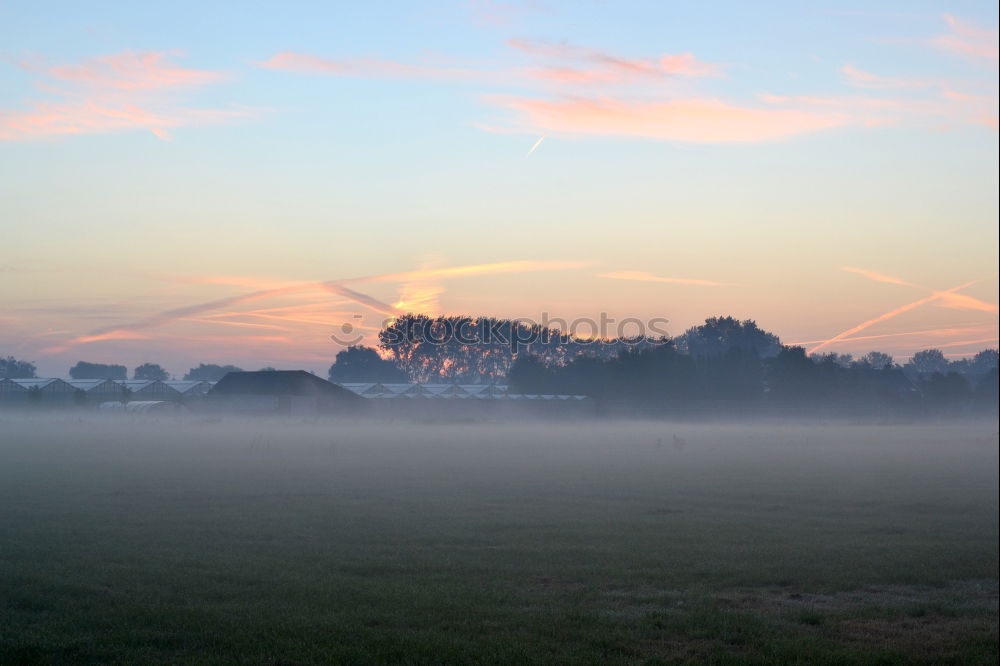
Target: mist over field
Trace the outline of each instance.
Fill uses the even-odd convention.
[[[683,424],[655,421],[421,423],[331,419],[7,413],[0,418],[0,662],[204,663],[523,662],[642,663],[817,661],[845,663],[990,663],[997,655],[998,445],[995,421],[888,426],[758,423]]]

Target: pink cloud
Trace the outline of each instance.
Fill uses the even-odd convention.
[[[937,36],[930,40],[931,45],[941,50],[955,54],[988,61],[995,67],[998,59],[998,31],[994,29],[984,29],[950,15],[946,14],[944,18],[951,29],[949,33]]]
[[[514,39],[507,42],[508,46],[532,57],[564,62],[557,64],[549,64],[530,70],[530,76],[560,83],[627,83],[645,78],[650,79],[674,77],[722,77],[724,66],[701,61],[689,52],[674,55],[666,53],[657,59],[620,57],[598,50],[562,44]]]
[[[854,87],[873,89],[891,89],[924,88],[936,85],[931,81],[920,79],[897,78],[882,76],[859,69],[851,65],[845,65],[840,70],[847,82]]]
[[[245,111],[202,110],[175,108],[167,110],[154,111],[131,104],[110,100],[106,102],[97,98],[66,103],[35,102],[31,109],[22,111],[0,111],[0,140],[26,140],[66,135],[100,134],[133,130],[148,130],[162,140],[170,140],[170,135],[167,128],[216,124],[251,115]]]
[[[596,277],[611,279],[633,281],[665,283],[689,285],[694,286],[737,286],[732,283],[723,282],[700,279],[667,277],[658,276],[644,271],[618,271],[595,274]]]
[[[207,85],[224,79],[222,72],[188,69],[170,63],[163,52],[138,53],[126,52],[91,59],[79,64],[43,66],[34,61],[23,61],[20,66],[49,79],[38,86],[58,99],[31,100],[24,109],[0,109],[0,140],[29,140],[49,137],[145,130],[164,140],[171,139],[170,129],[186,126],[196,126],[228,122],[252,114],[244,110],[194,109],[180,104],[176,99],[165,97],[166,91]],[[59,85],[53,86],[47,81],[56,81]]]
[[[188,69],[169,63],[165,52],[127,52],[98,57],[79,64],[53,66],[45,69],[45,74],[53,79],[89,86],[129,91],[136,90],[151,90],[198,86],[217,82],[225,78],[223,72]],[[31,63],[22,62],[23,67],[30,70],[36,69]]]
[[[620,84],[646,79],[663,79],[671,77],[716,77],[724,75],[722,66],[700,61],[692,53],[666,54],[657,59],[625,58],[588,48],[521,40],[509,40],[508,46],[536,60],[548,61],[521,68],[514,67],[505,69],[401,62],[376,58],[356,58],[328,59],[309,54],[291,51],[280,52],[266,60],[254,63],[260,67],[268,69],[340,76],[402,78],[480,82],[486,81],[520,83],[539,80],[563,84],[599,83],[606,84]]]
[[[506,44],[529,61],[505,67],[494,62],[486,66],[464,63],[407,63],[368,58],[326,59],[292,51],[280,53],[257,65],[265,68],[340,76],[381,77],[485,83],[540,89],[540,94],[486,95],[483,101],[516,113],[512,122],[473,125],[490,132],[629,136],[706,143],[767,141],[843,126],[866,127],[912,126],[938,130],[971,123],[996,129],[996,97],[948,91],[975,89],[982,83],[884,76],[846,64],[840,71],[851,86],[880,92],[869,95],[759,96],[762,105],[703,95],[693,85],[703,78],[724,76],[724,65],[705,62],[688,52],[650,57],[626,57],[587,47],[561,43],[512,39]],[[956,22],[962,35],[970,32]]]
[[[475,24],[495,28],[503,28],[509,26],[526,11],[524,7],[513,3],[494,0],[466,0],[463,5],[470,15]]]
[[[637,102],[608,98],[571,98],[559,100],[547,100],[519,97],[494,98],[497,103],[521,114],[523,130],[534,132],[556,132],[568,134],[628,136],[703,143],[754,142],[773,140],[838,127],[847,123],[849,118],[840,112],[814,112],[795,109],[765,109],[733,105],[716,99],[692,98],[653,102]]]
[[[276,54],[267,60],[254,63],[258,66],[267,69],[338,76],[404,78],[447,80],[481,81],[485,78],[498,76],[499,72],[459,67],[445,67],[433,65],[410,64],[380,59],[366,58],[352,58],[336,60],[326,59],[308,54],[287,51]]]
[[[997,131],[997,97],[993,95],[979,95],[957,92],[943,86],[939,91],[934,91],[917,96],[911,94],[906,96],[879,97],[850,95],[832,96],[780,96],[767,94],[758,96],[760,100],[768,104],[779,105],[790,105],[837,110],[851,117],[853,123],[867,127],[881,127],[902,125],[920,127],[941,127],[943,123],[947,125],[981,125]],[[935,85],[947,85],[943,82]]]

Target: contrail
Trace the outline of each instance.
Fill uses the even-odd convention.
[[[326,290],[365,306],[381,314],[396,316],[403,314],[398,308],[357,291],[348,288],[343,285],[361,282],[410,281],[418,279],[445,278],[490,274],[572,269],[589,265],[583,262],[545,261],[511,261],[488,264],[462,266],[440,269],[383,274],[321,282],[309,282],[293,283],[202,303],[168,310],[132,323],[107,326],[96,330],[87,335],[72,338],[56,349],[63,351],[70,347],[100,340],[109,339],[108,335],[117,335],[123,331],[136,331],[160,326],[176,320],[248,302],[310,290]]]
[[[732,283],[728,283],[698,279],[664,277],[658,276],[642,271],[620,271],[618,272],[612,272],[595,274],[595,277],[624,280],[667,283],[682,284],[700,286],[738,286]]]
[[[841,270],[861,275],[870,279],[876,281],[905,286],[920,286],[895,277],[889,276],[864,269],[847,266],[843,266]]]
[[[990,326],[984,325],[978,325],[974,326],[970,326],[920,330],[881,334],[860,336],[844,338],[837,342],[844,343],[910,336],[924,335],[934,337],[941,337],[958,334],[956,333],[987,331],[992,330]],[[814,345],[827,342],[825,338],[818,340],[814,340],[787,342],[786,344],[790,346],[801,346]]]
[[[875,324],[892,318],[898,315],[936,300],[946,297],[947,295],[975,284],[977,281],[971,281],[944,291],[938,292],[919,300],[897,308],[845,331],[823,342],[812,349],[809,353],[813,354],[827,346],[861,331]]]
[[[367,307],[376,312],[391,316],[398,316],[402,314],[398,309],[388,304],[360,292],[355,291],[336,283],[324,283],[324,287],[334,293],[341,295]]]
[[[998,306],[964,294],[950,293],[944,292],[898,278],[855,267],[843,266],[841,270],[861,275],[875,281],[923,289],[934,294],[940,294],[942,302],[939,306],[957,309],[967,309],[994,313],[998,311]]]
[[[547,135],[542,135],[535,143],[530,149],[525,156],[530,156],[542,143],[545,139]]]

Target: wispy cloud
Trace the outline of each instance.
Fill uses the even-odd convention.
[[[468,13],[473,22],[477,25],[495,28],[507,28],[518,20],[527,10],[526,6],[510,2],[504,2],[497,0],[466,0],[460,4]]]
[[[723,77],[725,69],[723,65],[704,62],[691,53],[665,54],[655,58],[645,58],[617,56],[601,50],[563,44],[515,39],[507,41],[507,45],[542,62],[527,70],[530,76],[559,83],[578,84],[594,83],[607,84],[629,83],[644,79],[660,80],[672,77]]]
[[[840,270],[860,275],[875,281],[917,288],[929,291],[938,297],[937,306],[949,308],[994,313],[998,313],[998,305],[986,302],[968,295],[946,291],[937,290],[892,276],[886,275],[860,268],[845,266]]]
[[[429,269],[371,276],[343,281],[344,282],[393,282],[412,281],[424,279],[442,279],[499,274],[573,270],[588,266],[590,262],[521,260],[443,268]]]
[[[38,88],[49,95],[49,99],[30,100],[23,109],[0,109],[0,140],[26,140],[65,135],[97,134],[145,129],[164,141],[171,138],[170,130],[175,128],[223,123],[252,115],[246,110],[200,109],[190,107],[178,101],[177,96],[181,91],[216,83],[226,78],[224,72],[183,68],[170,62],[168,52],[124,52],[66,65],[45,65],[37,59],[23,59],[18,63],[22,68],[39,76]]]
[[[869,127],[901,125],[939,129],[961,125],[979,125],[997,130],[997,97],[994,84],[980,80],[961,81],[927,77],[893,77],[876,74],[847,64],[840,69],[844,82],[852,87],[872,91],[866,95],[827,95],[795,96],[761,95],[760,99],[768,104],[781,105],[791,104],[803,108],[835,110],[844,114],[853,124]],[[968,87],[978,92],[967,92]]]
[[[597,98],[572,97],[560,99],[545,99],[507,96],[490,98],[497,104],[518,113],[515,126],[529,132],[638,137],[700,143],[739,143],[775,140],[845,125],[849,120],[847,115],[834,111],[814,111],[734,105],[717,99],[691,98],[655,102],[635,101],[605,97]]]
[[[309,54],[291,51],[276,53],[267,60],[254,63],[261,68],[306,73],[348,77],[414,79],[479,82],[492,78],[496,79],[508,76],[505,72],[488,70],[484,68],[472,68],[433,64],[413,64],[375,58],[352,58],[336,59],[324,58]]]
[[[949,14],[943,17],[951,31],[932,38],[929,43],[937,49],[950,53],[964,56],[996,67],[998,59],[998,30],[980,27]]]
[[[578,269],[589,264],[582,262],[550,261],[509,261],[486,264],[459,266],[374,275],[321,282],[290,282],[231,276],[197,276],[178,279],[192,283],[248,286],[255,291],[171,309],[130,322],[106,326],[84,335],[73,337],[58,345],[45,349],[42,353],[62,352],[79,345],[110,339],[140,339],[149,335],[148,331],[160,329],[176,321],[188,321],[216,316],[256,316],[279,321],[326,325],[340,323],[331,320],[285,314],[269,316],[263,313],[306,307],[301,305],[244,312],[233,310],[234,306],[276,298],[287,298],[308,293],[314,300],[316,292],[332,293],[341,298],[335,302],[324,302],[325,307],[337,304],[355,303],[373,312],[389,317],[395,317],[410,312],[422,311],[429,314],[440,308],[436,297],[444,291],[436,285],[441,280],[496,274]],[[398,283],[402,285],[400,301],[393,305],[348,286],[359,283]]]
[[[25,69],[42,73],[57,81],[67,82],[98,89],[112,89],[124,91],[151,90],[161,90],[201,86],[226,79],[224,72],[184,68],[168,61],[169,54],[165,52],[126,52],[98,57],[76,64],[45,66],[32,59],[23,59],[19,64]]]
[[[873,72],[849,63],[840,68],[843,81],[851,87],[868,90],[882,97],[830,96],[808,100],[800,98],[801,102],[829,108],[837,108],[863,119],[867,126],[898,124],[930,126],[937,130],[959,125],[980,125],[997,131],[997,111],[998,101],[995,76],[956,80],[931,76],[902,76]],[[944,19],[951,31],[928,40],[919,40],[941,51],[965,56],[980,64],[997,67],[997,30],[981,28],[946,14]]]
[[[951,308],[984,312],[995,314],[998,310],[998,306],[958,292],[972,285],[977,281],[971,281],[946,290],[930,289],[897,277],[854,267],[841,267],[844,271],[860,275],[874,281],[902,286],[915,287],[930,291],[930,295],[894,309],[859,324],[828,339],[821,342],[811,349],[809,353],[815,353],[828,346],[850,339],[858,333],[874,325],[891,319],[901,314],[931,303]]]
[[[840,71],[847,83],[853,87],[884,90],[889,89],[901,89],[924,88],[934,86],[936,82],[925,79],[908,78],[883,76],[861,69],[849,64],[841,67]]]
[[[881,282],[905,286],[913,286],[911,283],[897,277],[882,274],[872,271],[855,267],[845,266],[840,269],[846,272],[854,273],[865,277],[871,280]]]
[[[703,61],[691,52],[665,53],[655,56],[626,56],[586,46],[511,38],[506,44],[517,57],[487,66],[468,64],[407,63],[371,58],[330,59],[291,51],[279,53],[257,64],[264,68],[331,75],[454,81],[520,89],[516,94],[486,94],[480,98],[485,104],[508,111],[506,118],[472,125],[491,132],[560,136],[583,135],[619,136],[699,143],[744,143],[776,140],[848,125],[858,121],[849,109],[819,107],[786,97],[738,102],[700,94],[692,87],[701,79],[725,77],[725,65]],[[537,94],[524,94],[524,89],[537,89]]]
[[[595,274],[596,277],[621,280],[664,283],[679,284],[697,286],[711,286],[715,287],[724,286],[737,286],[732,283],[723,282],[699,279],[685,278],[663,277],[646,272],[640,271],[619,271]]]
[[[942,328],[869,335],[847,337],[830,344],[852,344],[858,342],[867,342],[875,340],[893,339],[904,337],[920,337],[925,339],[913,344],[917,346],[927,344],[930,339],[930,344],[941,345],[938,340],[942,338],[946,339],[977,332],[982,333],[995,332],[998,327],[994,325],[961,326]],[[820,344],[828,341],[824,339],[818,340],[802,340],[785,343],[789,345],[803,346]]]
[[[874,325],[891,319],[902,314],[942,298],[947,294],[953,293],[973,285],[976,281],[971,281],[947,290],[942,291],[893,309],[850,328],[822,342],[810,350],[810,354],[816,353],[830,345],[834,344],[852,336]]]

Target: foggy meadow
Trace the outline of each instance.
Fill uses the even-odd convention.
[[[593,420],[454,423],[376,422],[355,419],[4,412],[0,417],[0,590],[0,662],[253,663],[408,662],[755,663],[801,660],[844,663],[988,663],[997,653],[998,432],[993,421],[885,426],[775,423],[748,425]]]

